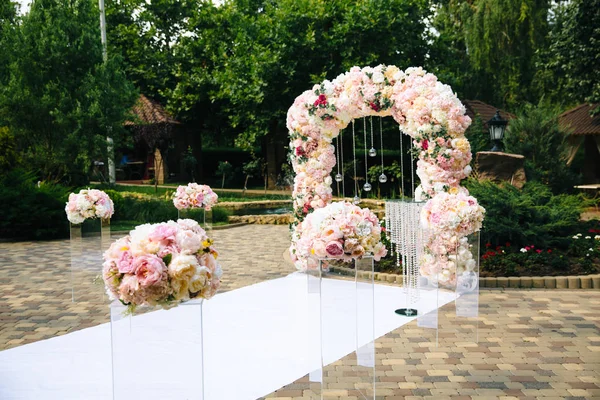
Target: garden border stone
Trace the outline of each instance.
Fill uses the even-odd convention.
[[[587,289],[600,290],[600,274],[591,274],[593,275],[575,276],[566,277],[562,276],[527,277],[480,277],[480,287],[485,288],[507,288],[514,289],[518,288],[527,289]],[[391,273],[375,273],[374,280],[401,285],[403,284],[403,275]],[[335,266],[330,266],[329,272],[344,275],[355,275],[354,269]],[[370,272],[366,271],[359,271],[359,278],[367,280],[370,276]],[[288,250],[285,250],[282,257],[291,264]]]
[[[596,275],[578,276],[567,276],[521,277],[480,277],[480,286],[483,288],[538,289],[588,289],[600,290],[600,274]],[[387,273],[375,273],[375,280],[391,283],[395,283],[401,285],[403,282],[403,276],[399,274]],[[344,275],[354,275],[354,270],[350,268],[331,266],[330,273],[338,273]],[[365,271],[359,271],[359,278],[366,279],[371,275]]]

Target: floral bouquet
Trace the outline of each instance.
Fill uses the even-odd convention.
[[[178,210],[193,208],[202,208],[209,212],[218,200],[218,195],[207,185],[200,185],[196,183],[190,183],[186,186],[179,186],[173,196],[173,203]]]
[[[485,209],[479,205],[476,199],[470,195],[465,190],[456,194],[439,193],[427,202],[421,213],[421,226],[428,231],[425,247],[425,252],[420,264],[421,273],[432,279],[434,283],[443,286],[453,286],[462,275],[472,273],[477,265],[476,260],[473,256],[467,237],[481,229]]]
[[[221,266],[216,261],[218,254],[213,246],[213,242],[197,222],[189,219],[181,219],[176,222],[172,221],[164,223],[139,225],[129,235],[114,242],[104,254],[103,278],[107,292],[111,300],[117,299],[127,307],[130,313],[139,305],[161,306],[165,308],[175,307],[180,302],[196,298],[209,299],[218,291],[222,274]]]
[[[69,221],[74,224],[82,224],[86,219],[91,218],[110,219],[114,212],[114,204],[108,195],[104,191],[93,189],[83,189],[78,194],[72,193],[69,195],[69,199],[66,205],[65,210]]]
[[[300,235],[297,242],[296,251],[292,256],[298,269],[317,268],[307,261],[311,256],[322,258],[337,259],[347,261],[362,258],[365,254],[370,254],[378,261],[387,254],[387,249],[381,241],[381,228],[378,218],[368,209],[364,209],[347,202],[337,202],[318,209],[308,215],[304,221],[299,225],[298,231]]]

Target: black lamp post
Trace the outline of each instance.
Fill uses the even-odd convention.
[[[489,128],[490,138],[494,145],[491,151],[502,151],[502,141],[504,134],[508,121],[503,119],[500,114],[498,109],[495,114],[487,123]]]

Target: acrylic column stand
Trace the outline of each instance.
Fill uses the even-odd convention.
[[[212,216],[213,214],[212,210],[206,210],[202,208],[189,208],[187,209],[178,210],[178,219],[192,219],[198,222],[204,230],[208,233],[212,232],[213,224],[213,220]]]
[[[101,278],[103,258],[103,253],[107,250],[110,245],[111,240],[110,233],[110,219],[88,219],[80,224],[76,224],[70,223],[70,253],[71,267],[70,274],[72,302],[83,301],[103,301],[107,299],[102,284],[94,282]]]
[[[133,315],[126,314],[127,307],[122,305],[119,301],[114,301],[110,304],[111,326],[111,344],[113,400],[156,398],[173,399],[204,400],[203,313],[203,300],[191,300],[169,310],[163,310],[147,306],[138,307]]]
[[[375,362],[374,299],[374,261],[372,256],[366,256],[359,260],[353,261],[355,272],[353,287],[347,285],[339,286],[347,281],[324,279],[323,271],[327,269],[327,260],[318,260],[318,268],[307,271],[307,278],[309,327],[308,342],[311,365],[320,365],[320,367],[309,374],[310,388],[310,398],[315,399],[322,399],[334,396],[342,398],[375,399],[376,389]],[[351,328],[343,334],[350,335],[355,345],[355,350],[343,359],[344,367],[340,368],[334,350],[339,339],[335,333],[339,328],[338,323],[348,324],[348,317],[351,321]],[[341,293],[339,287],[345,287]],[[337,297],[343,295],[343,300]],[[352,377],[351,382],[346,378]]]
[[[461,342],[478,343],[479,287],[479,231],[459,240],[456,247],[452,248],[447,257],[438,258],[430,254],[434,266],[439,269],[437,274],[426,273],[421,265],[420,288],[423,302],[436,302],[435,307],[431,310],[431,304],[423,304],[423,307],[428,307],[431,311],[418,317],[418,327],[435,329],[437,342],[439,326],[438,311],[440,304],[440,295],[453,296],[455,300],[456,320],[462,325],[459,329]],[[440,265],[446,265],[452,263],[451,268],[439,268]],[[426,254],[431,252],[425,249]]]

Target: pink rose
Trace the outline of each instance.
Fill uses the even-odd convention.
[[[158,257],[154,255],[149,255],[145,256],[140,256],[134,259],[133,264],[136,276],[141,286],[144,287],[155,285],[164,280],[167,279],[167,268],[162,260]]]
[[[343,255],[344,251],[340,242],[338,241],[329,241],[325,247],[325,250],[328,256],[335,257],[339,257]]]

